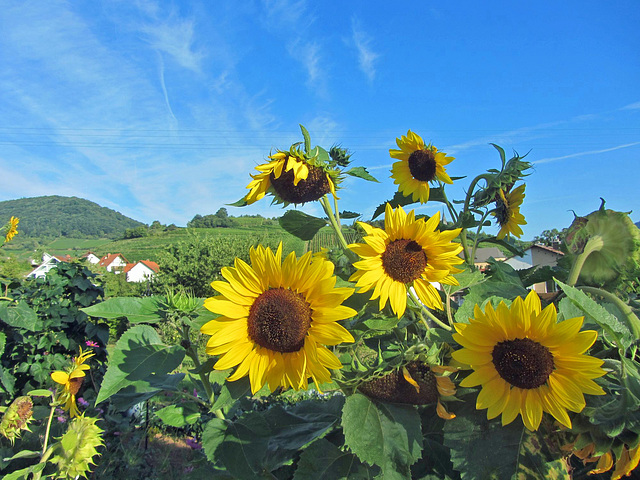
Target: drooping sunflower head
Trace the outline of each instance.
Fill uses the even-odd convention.
[[[253,394],[267,384],[272,392],[278,387],[299,389],[306,388],[311,377],[319,390],[320,384],[331,381],[330,369],[340,369],[342,365],[335,355],[325,347],[353,341],[352,335],[337,322],[354,316],[356,311],[341,304],[354,292],[349,288],[335,288],[336,278],[333,274],[333,264],[322,258],[313,258],[311,251],[298,259],[293,251],[282,262],[282,243],[275,253],[269,248],[259,246],[250,250],[251,266],[237,258],[234,266],[221,269],[226,282],[216,280],[211,286],[222,295],[206,299],[205,307],[220,316],[201,327],[202,334],[211,335],[206,348],[208,355],[221,355],[214,368],[222,371],[237,366],[236,372],[227,379],[233,381],[248,375]]]
[[[439,181],[449,184],[453,183],[444,167],[455,159],[448,156],[443,152],[439,152],[437,148],[431,145],[426,145],[420,136],[409,130],[407,135],[396,139],[399,149],[389,149],[390,157],[400,160],[392,164],[392,176],[394,183],[399,185],[399,189],[405,197],[412,196],[412,200],[425,203],[429,200],[430,187],[429,182]]]
[[[513,190],[507,192],[499,189],[499,196],[496,200],[496,207],[493,213],[497,220],[500,230],[496,238],[500,240],[511,234],[519,238],[524,233],[519,225],[526,225],[527,223],[524,217],[520,212],[520,207],[525,196],[524,192],[525,188],[525,183]]]
[[[461,387],[483,386],[477,398],[476,409],[488,409],[487,416],[490,420],[502,414],[502,425],[510,423],[520,414],[526,427],[530,430],[537,430],[542,418],[543,411],[550,413],[557,421],[569,428],[572,424],[567,411],[580,412],[585,406],[584,393],[602,395],[605,391],[592,380],[606,374],[601,366],[604,361],[584,354],[597,339],[597,331],[580,331],[584,317],[571,318],[557,324],[557,314],[553,304],[541,310],[541,303],[537,294],[532,290],[524,300],[518,296],[509,307],[502,301],[495,310],[489,302],[483,312],[477,304],[469,324],[456,323],[454,338],[463,348],[452,353],[454,359],[469,366],[474,371],[460,383]]]
[[[407,214],[400,205],[394,211],[388,203],[385,212],[385,230],[376,228],[362,222],[358,222],[366,234],[363,244],[353,244],[348,246],[363,259],[353,264],[357,270],[350,278],[362,292],[374,289],[371,299],[379,298],[379,308],[383,309],[389,299],[392,309],[400,318],[406,310],[407,288],[412,286],[419,298],[427,307],[442,309],[442,302],[439,294],[432,282],[457,285],[457,281],[452,275],[461,271],[456,266],[464,261],[457,255],[463,248],[452,240],[460,234],[460,229],[439,232],[440,213],[436,213],[429,220],[417,219],[413,210]]]
[[[71,418],[79,415],[79,411],[76,401],[76,397],[84,381],[86,375],[85,370],[91,369],[85,362],[95,354],[89,351],[83,352],[80,347],[80,354],[74,358],[70,367],[65,371],[55,371],[51,373],[51,377],[58,385],[56,400],[64,409],[68,411]]]
[[[4,413],[0,422],[0,434],[9,440],[13,446],[16,438],[20,437],[23,430],[29,430],[28,423],[33,420],[33,402],[29,396],[20,396],[14,400]]]
[[[19,218],[12,216],[9,221],[4,228],[6,232],[5,235],[5,243],[11,241],[14,236],[18,234],[17,226],[19,223]]]
[[[412,361],[398,369],[393,370],[379,377],[373,378],[359,385],[359,390],[368,397],[387,402],[420,405],[436,403],[438,415],[444,419],[451,419],[456,416],[449,413],[441,402],[441,398],[455,395],[455,386],[449,377],[442,374],[452,369],[436,365],[431,365],[418,361]]]

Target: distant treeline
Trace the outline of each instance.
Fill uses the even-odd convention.
[[[51,196],[41,196],[0,202],[0,223],[4,223],[12,216],[18,217],[20,221],[18,228],[20,238],[37,237],[112,238],[121,238],[126,230],[146,225],[109,208],[101,206],[88,200],[75,197]]]
[[[187,223],[187,227],[192,228],[216,228],[221,227],[226,228],[239,226],[235,218],[229,216],[227,210],[223,207],[218,210],[215,214],[204,215],[204,216],[198,214],[194,216],[194,218]]]

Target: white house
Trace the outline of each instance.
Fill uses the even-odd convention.
[[[58,263],[63,262],[67,262],[71,260],[71,258],[69,255],[63,256],[57,256],[51,255],[47,253],[43,253],[42,258],[42,263],[39,265],[27,275],[27,278],[44,278],[51,269],[56,267]]]
[[[534,244],[525,251],[524,256],[520,257],[514,256],[504,261],[516,270],[521,270],[530,268],[534,266],[538,267],[547,266],[555,266],[564,253],[551,247],[538,244]],[[550,282],[534,284],[533,289],[538,293],[548,293],[556,291],[555,282],[549,281]]]
[[[105,268],[109,272],[120,273],[126,266],[129,263],[126,259],[122,254],[113,254],[109,253],[101,258],[99,262],[99,265]]]
[[[91,264],[96,264],[100,263],[101,259],[91,252],[88,252],[81,257],[81,258],[85,259]]]
[[[143,260],[136,263],[130,263],[126,265],[123,271],[126,273],[127,282],[143,282],[152,278],[159,270],[157,263],[147,260]]]

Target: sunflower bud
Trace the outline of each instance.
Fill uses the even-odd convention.
[[[59,475],[55,478],[75,478],[79,476],[86,477],[91,465],[96,465],[92,458],[98,454],[97,448],[103,445],[102,436],[103,430],[96,425],[97,418],[85,417],[83,415],[74,418],[67,431],[56,445],[56,454],[51,460],[52,463],[57,465]]]
[[[33,402],[29,396],[20,396],[14,400],[5,412],[0,423],[0,434],[10,440],[11,444],[14,444],[15,438],[20,437],[22,430],[28,430],[28,423],[32,420],[33,406]]]
[[[576,217],[570,228],[565,243],[566,251],[572,255],[586,255],[579,277],[583,283],[597,286],[610,285],[616,285],[625,279],[634,278],[640,275],[640,231],[629,217],[628,213],[605,209],[603,199],[601,208],[584,217]]]
[[[382,377],[367,381],[359,386],[360,391],[369,397],[387,402],[421,405],[435,403],[438,399],[438,393],[436,377],[427,364],[419,362],[411,362],[399,370],[394,370]]]

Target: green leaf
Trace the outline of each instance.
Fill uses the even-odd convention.
[[[519,296],[525,298],[528,292],[524,287],[515,283],[500,281],[490,278],[485,281],[471,287],[466,295],[463,303],[457,310],[455,314],[455,321],[461,323],[468,323],[468,319],[473,317],[474,306],[477,304],[482,307],[487,301],[491,301],[496,306],[500,299],[512,300]]]
[[[137,381],[133,382],[110,397],[110,405],[117,411],[125,411],[137,404],[148,400],[157,394],[162,391],[178,391],[180,382],[184,379],[185,373],[178,373],[170,376],[149,379],[146,381]]]
[[[546,433],[544,437],[538,432],[530,432],[524,426],[520,418],[505,426],[501,425],[500,419],[487,420],[485,410],[475,410],[475,402],[467,402],[461,408],[455,421],[445,422],[444,433],[444,444],[450,448],[454,468],[460,472],[462,480],[527,479],[569,478],[566,464],[562,459],[561,451],[552,451],[555,443]]]
[[[283,216],[279,218],[279,222],[282,228],[293,235],[305,241],[311,240],[319,230],[327,224],[327,221],[309,215],[297,210],[288,210]]]
[[[208,421],[204,428],[202,436],[202,443],[205,454],[210,462],[217,464],[220,460],[216,452],[217,449],[224,440],[228,423],[224,420],[217,418],[213,418]]]
[[[499,153],[501,160],[502,164],[502,168],[504,168],[506,164],[506,157],[504,149],[503,149],[499,146],[493,143],[490,143]]]
[[[21,479],[27,480],[32,473],[37,473],[43,470],[47,465],[46,461],[42,463],[39,463],[32,466],[17,470],[4,476],[2,480],[23,480]]]
[[[478,246],[487,243],[501,246],[505,248],[510,251],[513,255],[521,257],[524,256],[524,250],[516,245],[510,243],[503,239],[499,240],[493,237],[489,237],[481,240],[478,242]]]
[[[168,346],[163,344],[157,332],[153,327],[145,325],[137,325],[126,331],[117,342],[114,350],[110,355],[109,364],[96,400],[96,405],[105,400],[125,387],[137,381],[142,381],[151,385],[151,382],[161,382],[176,368],[180,365],[185,354],[184,349],[180,346]]]
[[[308,131],[303,125],[299,124],[303,137],[304,137],[305,153],[309,154],[311,150],[311,145],[310,136]]]
[[[335,445],[325,439],[318,439],[302,452],[293,480],[347,480],[372,479],[377,473],[375,467],[373,469],[362,463],[357,456],[347,451],[343,451]]]
[[[170,405],[155,412],[156,415],[167,425],[178,428],[184,427],[186,425],[192,425],[199,419],[201,415],[197,404],[193,402],[189,402],[187,403],[182,403],[178,405]]]
[[[15,389],[15,385],[16,379],[12,374],[1,365],[0,366],[0,384],[2,389],[9,394],[10,397],[12,397],[14,393]]]
[[[340,213],[340,218],[345,219],[352,219],[357,218],[361,216],[361,214],[354,212],[346,211],[344,211]]]
[[[249,205],[250,204],[246,201],[246,197],[244,197],[233,203],[227,204],[226,203],[227,206],[242,207]]]
[[[37,313],[29,307],[29,305],[23,301],[19,301],[15,306],[6,302],[0,302],[0,321],[1,321],[12,327],[27,330],[31,332],[39,331],[43,329],[43,323],[38,317]]]
[[[354,167],[349,170],[344,172],[346,174],[355,177],[363,179],[369,181],[379,183],[379,182],[376,178],[369,174],[366,168],[361,166],[359,167]]]
[[[371,220],[373,220],[383,213],[384,213],[386,208],[386,204],[389,203],[393,209],[399,206],[404,206],[415,203],[417,203],[412,200],[412,196],[405,196],[399,191],[397,191],[392,199],[378,206],[374,212]]]
[[[232,382],[223,382],[222,385],[221,390],[213,405],[212,410],[222,409],[234,403],[238,399],[247,395],[250,394],[251,388],[249,377],[246,376]],[[231,372],[227,371],[227,376]]]
[[[485,280],[485,275],[478,270],[471,270],[468,266],[461,272],[453,275],[459,284],[457,285],[449,285],[443,284],[442,286],[447,296],[450,296],[457,292],[481,283]]]
[[[589,319],[597,324],[614,338],[617,344],[621,346],[624,350],[628,349],[634,340],[628,327],[594,300],[578,289],[563,283],[556,279],[556,282],[567,296],[583,313],[585,319]]]
[[[8,459],[2,459],[5,461],[9,461],[21,458],[32,458],[39,457],[41,452],[37,451],[23,450],[17,453]]]
[[[244,415],[228,425],[224,439],[218,446],[215,452],[230,473],[240,479],[253,479],[264,473],[273,471],[288,462],[297,451],[323,434],[338,422],[344,398],[340,396],[336,396],[327,401],[303,401],[291,407],[276,405],[265,411],[253,412]]]
[[[0,332],[0,355],[1,357],[3,353],[5,348],[6,342],[6,336],[4,333]]]
[[[27,395],[32,396],[42,396],[46,397],[53,396],[54,392],[51,391],[46,389],[36,389],[28,392]]]
[[[156,323],[164,320],[161,310],[161,303],[163,297],[154,296],[150,297],[117,297],[111,298],[90,307],[80,309],[89,316],[111,319],[115,319],[125,317],[132,323]]]
[[[343,409],[342,424],[345,437],[345,443],[361,460],[371,465],[376,464],[382,468],[382,474],[385,479],[407,479],[411,478],[410,466],[420,458],[423,443],[420,418],[415,407],[374,402],[364,395],[356,393],[348,398]]]

